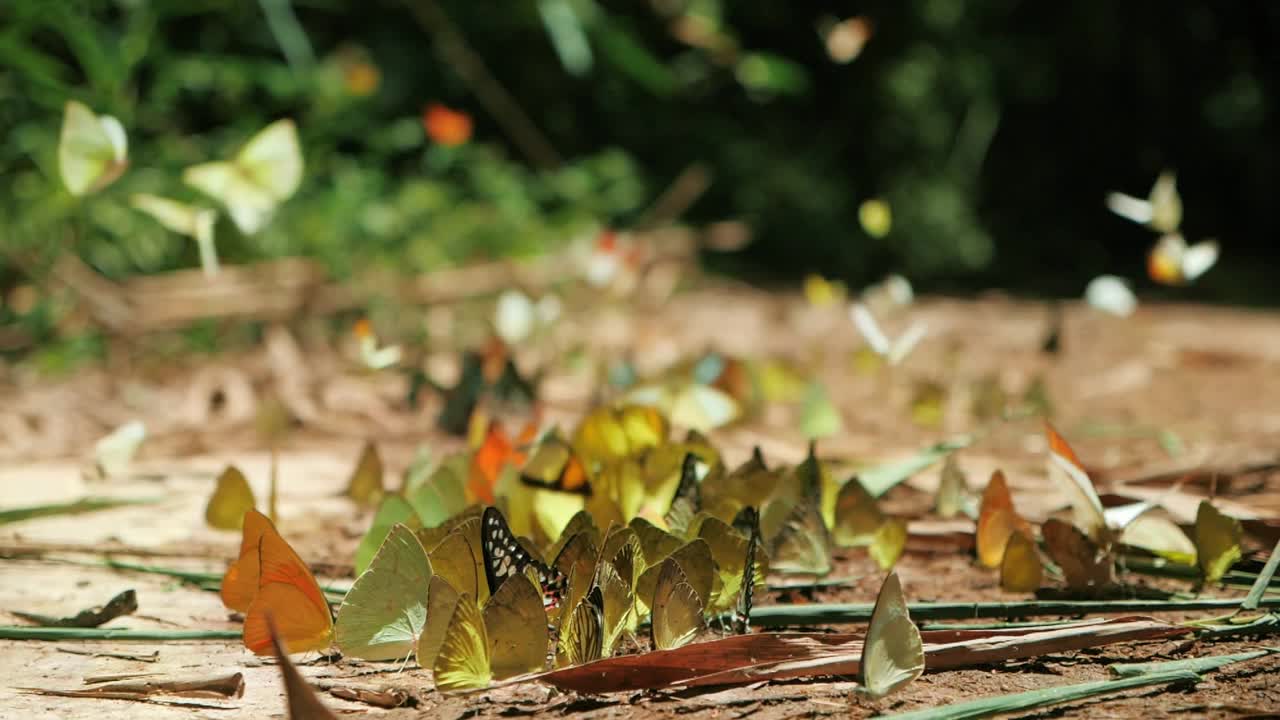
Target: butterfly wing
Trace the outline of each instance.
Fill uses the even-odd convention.
[[[1058,479],[1058,484],[1068,496],[1075,524],[1093,538],[1100,541],[1107,532],[1106,522],[1101,501],[1081,462],[1062,436],[1051,425],[1045,423],[1046,435],[1049,445],[1049,474]]]
[[[1151,202],[1119,192],[1111,192],[1106,197],[1106,205],[1109,210],[1122,217],[1142,225],[1146,225],[1151,222],[1153,215],[1153,207]]]
[[[489,657],[489,642],[484,619],[472,596],[464,592],[459,598],[432,666],[436,688],[443,692],[487,687],[493,677]]]
[[[59,171],[71,195],[79,196],[101,189],[118,177],[125,167],[127,152],[127,141],[125,133],[118,120],[110,116],[97,116],[87,106],[75,101],[68,101],[64,110],[64,119],[58,149]]]
[[[249,181],[269,195],[277,203],[286,200],[294,194],[301,183],[304,166],[295,123],[288,118],[273,122],[249,140],[237,155],[235,162]]]
[[[1042,576],[1042,566],[1033,540],[1021,532],[1014,532],[1007,543],[1001,566],[1001,586],[1004,591],[1018,593],[1033,592],[1040,587]]]
[[[922,640],[918,629],[912,621],[896,573],[890,573],[883,584],[874,607],[866,635],[860,667],[863,685],[867,694],[874,698],[882,697],[894,692],[918,677],[923,671],[925,665]]]
[[[1242,527],[1240,521],[1218,511],[1208,500],[1202,500],[1198,508],[1194,530],[1194,535],[1197,552],[1197,559],[1206,583],[1216,583],[1242,555],[1241,545]]]
[[[850,309],[851,318],[856,328],[876,354],[887,357],[891,350],[891,343],[865,305],[861,303],[854,303]]]
[[[255,507],[255,498],[245,476],[236,467],[228,466],[217,478],[215,489],[206,507],[205,518],[208,525],[217,529],[232,530],[241,529],[245,520],[245,514]]]
[[[567,579],[561,572],[537,560],[521,546],[511,531],[500,511],[492,507],[486,507],[482,517],[482,551],[483,563],[490,593],[496,593],[508,578],[524,573],[526,567],[532,566],[538,578],[546,607],[554,607],[558,605],[565,589]]]
[[[258,590],[245,616],[244,645],[256,654],[268,654],[272,648],[265,614],[270,613],[277,618],[281,638],[291,652],[327,649],[332,637],[332,618],[328,604],[312,572],[269,522],[261,534],[258,546]]]
[[[651,637],[654,647],[659,650],[673,649],[690,643],[704,627],[702,599],[686,579],[679,563],[672,558],[667,558],[660,567],[651,604]]]
[[[1215,265],[1218,259],[1220,250],[1217,242],[1213,240],[1204,240],[1187,248],[1182,257],[1181,272],[1183,279],[1187,282],[1193,281],[1202,275]]]
[[[252,235],[265,226],[276,209],[277,203],[274,197],[245,176],[236,164],[227,162],[211,162],[188,167],[183,171],[183,182],[222,203],[239,230],[246,235]]]
[[[358,577],[339,609],[335,626],[335,641],[343,655],[368,660],[385,660],[403,658],[411,652],[423,632],[427,613],[429,580],[432,576],[432,569],[426,553],[412,530],[402,524],[396,524],[390,530],[366,571]]]
[[[565,623],[559,640],[557,652],[557,666],[563,667],[584,664],[604,657],[605,638],[604,619],[604,598],[600,587],[593,587],[592,590],[575,603],[567,623]]]
[[[252,509],[243,514],[242,543],[237,560],[232,563],[224,576],[220,590],[220,595],[225,606],[230,609],[242,613],[247,612],[259,587],[259,547],[262,537],[272,525],[270,521],[264,514]]]
[[[502,679],[542,669],[547,655],[547,618],[539,588],[525,574],[520,574],[502,583],[486,604],[483,612],[491,671],[495,679]]]

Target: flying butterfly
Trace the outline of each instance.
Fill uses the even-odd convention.
[[[295,123],[289,119],[282,119],[267,126],[248,141],[231,161],[205,163],[189,167],[184,171],[183,179],[185,183],[222,202],[237,227],[246,235],[252,235],[265,226],[280,204],[292,196],[302,182],[303,162]]]
[[[482,553],[485,572],[491,594],[496,594],[507,578],[524,573],[526,567],[532,567],[542,589],[544,610],[558,607],[566,588],[567,580],[562,572],[539,561],[523,548],[510,529],[500,511],[493,507],[486,507],[482,517]]]

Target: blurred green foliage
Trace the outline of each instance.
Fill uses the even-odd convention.
[[[130,193],[145,192],[210,204],[179,180],[184,166],[228,156],[267,122],[288,115],[299,123],[307,169],[302,189],[258,236],[241,237],[224,216],[216,231],[222,257],[231,263],[298,254],[318,258],[340,278],[380,264],[411,273],[477,258],[532,255],[603,225],[627,225],[690,162],[707,164],[715,182],[686,218],[695,222],[735,218],[750,222],[757,240],[744,254],[714,259],[721,269],[790,282],[807,270],[844,279],[855,287],[896,269],[926,288],[969,289],[991,284],[1043,293],[1078,294],[1088,278],[1103,271],[1140,278],[1149,234],[1105,213],[1100,200],[1108,189],[1143,194],[1160,168],[1177,167],[1191,233],[1224,235],[1225,263],[1241,260],[1236,271],[1210,273],[1200,298],[1274,299],[1275,287],[1259,270],[1247,237],[1270,237],[1280,228],[1269,207],[1280,159],[1274,151],[1275,44],[1267,39],[1280,25],[1279,6],[1248,3],[1225,9],[1209,0],[1106,5],[1030,4],[1004,0],[883,0],[862,3],[702,0],[522,0],[496,5],[459,0],[8,0],[0,5],[0,142],[1,291],[27,281],[12,259],[36,269],[70,248],[110,278],[196,266],[196,248],[126,205]],[[54,154],[63,104],[70,98],[120,118],[129,132],[131,167],[120,181],[79,203],[60,187]],[[438,36],[419,23],[424,5],[439,9],[566,161],[552,170],[527,161]],[[475,140],[454,148],[424,138],[421,110],[432,101],[462,109],[476,118]],[[833,62],[824,44],[825,27],[852,15],[866,15],[874,31],[861,55],[848,64]],[[867,236],[858,225],[857,205],[871,197],[885,197],[893,207],[893,229],[884,239]],[[55,322],[46,308],[26,319],[44,328]],[[6,305],[0,321],[22,314]]]

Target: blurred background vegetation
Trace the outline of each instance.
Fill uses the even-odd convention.
[[[339,279],[376,265],[417,272],[483,258],[534,255],[604,226],[627,227],[684,169],[697,162],[711,171],[712,184],[680,220],[695,225],[729,219],[748,222],[754,241],[738,253],[707,255],[711,268],[759,282],[794,287],[802,273],[818,272],[857,287],[896,270],[922,290],[963,293],[994,287],[1043,296],[1078,296],[1089,278],[1104,272],[1130,277],[1147,296],[1259,304],[1280,301],[1280,285],[1272,280],[1279,223],[1272,195],[1280,184],[1280,127],[1276,114],[1280,4],[1265,2],[1030,3],[1013,0],[886,0],[863,2],[780,0],[507,0],[5,0],[0,6],[0,209],[4,234],[0,281],[7,296],[55,254],[72,250],[111,279],[197,266],[196,247],[127,206],[131,193],[150,192],[192,202],[202,197],[180,181],[182,167],[230,155],[254,132],[281,116],[297,120],[306,161],[303,187],[261,234],[241,236],[224,216],[217,227],[220,254],[230,264],[298,254],[318,259]],[[1157,288],[1142,276],[1151,233],[1107,212],[1101,200],[1109,189],[1142,196],[1163,168],[1177,169],[1189,240],[1212,235],[1223,242],[1223,262],[1192,288]],[[55,153],[64,104],[70,98],[119,118],[130,135],[130,170],[101,194],[76,202],[60,184]],[[475,119],[472,140],[456,147],[425,137],[422,111],[433,102],[461,110]],[[832,24],[855,16],[865,21],[865,47],[850,60],[827,43]],[[884,238],[869,237],[858,224],[858,205],[877,196],[893,207],[893,230]],[[8,301],[2,320],[47,323],[54,308],[16,308]]]

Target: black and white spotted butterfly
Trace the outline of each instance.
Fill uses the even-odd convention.
[[[567,579],[560,571],[537,560],[522,547],[512,532],[500,511],[493,507],[485,507],[482,519],[482,552],[485,571],[490,593],[494,595],[507,578],[524,573],[526,567],[531,567],[537,577],[543,593],[544,608],[549,609],[559,606],[567,585]]]

